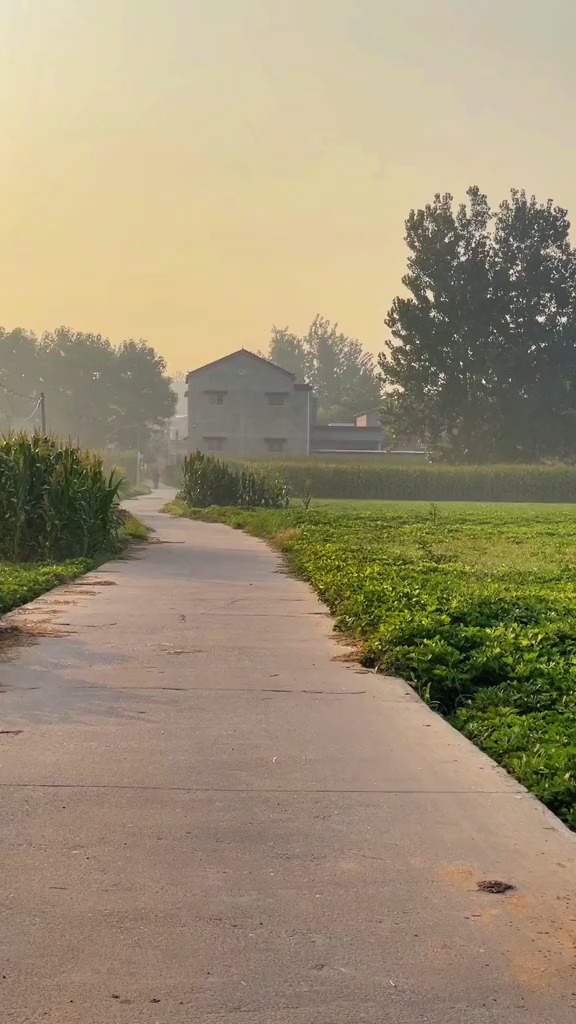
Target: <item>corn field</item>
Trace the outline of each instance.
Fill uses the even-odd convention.
[[[364,462],[321,462],[312,458],[307,460],[258,463],[260,470],[272,469],[286,481],[292,496],[296,497],[309,490],[313,499],[440,501],[519,502],[576,502],[576,467],[567,465],[499,465],[463,466],[437,465],[377,465]]]
[[[121,519],[117,498],[121,477],[113,471],[106,475],[99,456],[48,437],[36,435],[31,438],[23,434],[0,439],[0,559],[13,562],[54,561],[85,557],[90,558],[115,546]]]
[[[185,456],[183,463],[180,496],[190,508],[204,508],[212,506],[230,506],[276,508],[286,507],[288,503],[288,494],[286,486],[277,473],[271,471],[267,472],[247,466],[231,466],[215,458],[196,451]]]
[[[576,502],[576,466],[560,464],[455,466],[449,465],[387,465],[351,458],[347,462],[342,458],[332,461],[327,457],[311,457],[304,459],[276,459],[268,461],[227,461],[226,465],[239,470],[243,468],[284,481],[292,498],[308,494],[314,499],[441,501],[523,502]],[[165,481],[178,487],[182,472],[182,462],[166,467]]]

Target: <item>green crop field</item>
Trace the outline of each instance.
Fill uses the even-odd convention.
[[[200,512],[177,507],[179,513],[225,523],[271,540],[284,550],[295,569],[312,584],[337,617],[338,628],[362,640],[364,662],[408,679],[423,698],[539,797],[568,824],[576,829],[576,507],[569,505],[329,502],[314,504],[308,512],[296,505],[284,510],[205,509]]]

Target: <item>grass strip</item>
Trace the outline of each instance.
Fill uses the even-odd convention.
[[[118,534],[119,546],[116,550],[104,553],[99,558],[70,560],[60,563],[21,563],[17,564],[0,561],[0,617],[16,608],[33,600],[57,586],[67,583],[90,571],[107,561],[115,558],[131,544],[145,542],[149,534],[149,529],[140,521],[129,514],[125,514],[125,520]]]

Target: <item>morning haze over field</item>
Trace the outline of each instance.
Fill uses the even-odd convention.
[[[188,1024],[575,1024],[576,642],[576,231],[575,0],[35,0],[0,0],[0,906],[2,910],[1,1022]]]
[[[43,331],[65,322],[77,330],[100,331],[115,340],[145,336],[175,370],[186,370],[241,346],[265,348],[272,323],[304,332],[318,311],[377,353],[388,336],[383,321],[405,269],[403,223],[410,208],[425,205],[436,191],[452,191],[459,199],[473,181],[497,201],[514,185],[576,209],[576,155],[568,130],[574,119],[576,84],[573,68],[576,11],[571,0],[487,0],[481,5],[455,0],[196,0],[61,0],[49,4],[4,0],[0,8],[0,115],[2,124],[0,272],[3,324]]]

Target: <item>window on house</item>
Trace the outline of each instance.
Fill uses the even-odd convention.
[[[224,449],[225,441],[225,437],[219,436],[205,436],[203,439],[206,447],[208,451],[221,451]]]
[[[224,403],[227,392],[223,391],[206,391],[205,393],[207,397],[210,404],[219,405],[223,405]]]
[[[282,438],[266,438],[265,442],[268,452],[283,452],[285,449],[286,439]]]
[[[269,406],[281,406],[285,405],[287,397],[286,393],[268,393],[267,395],[268,401]]]

